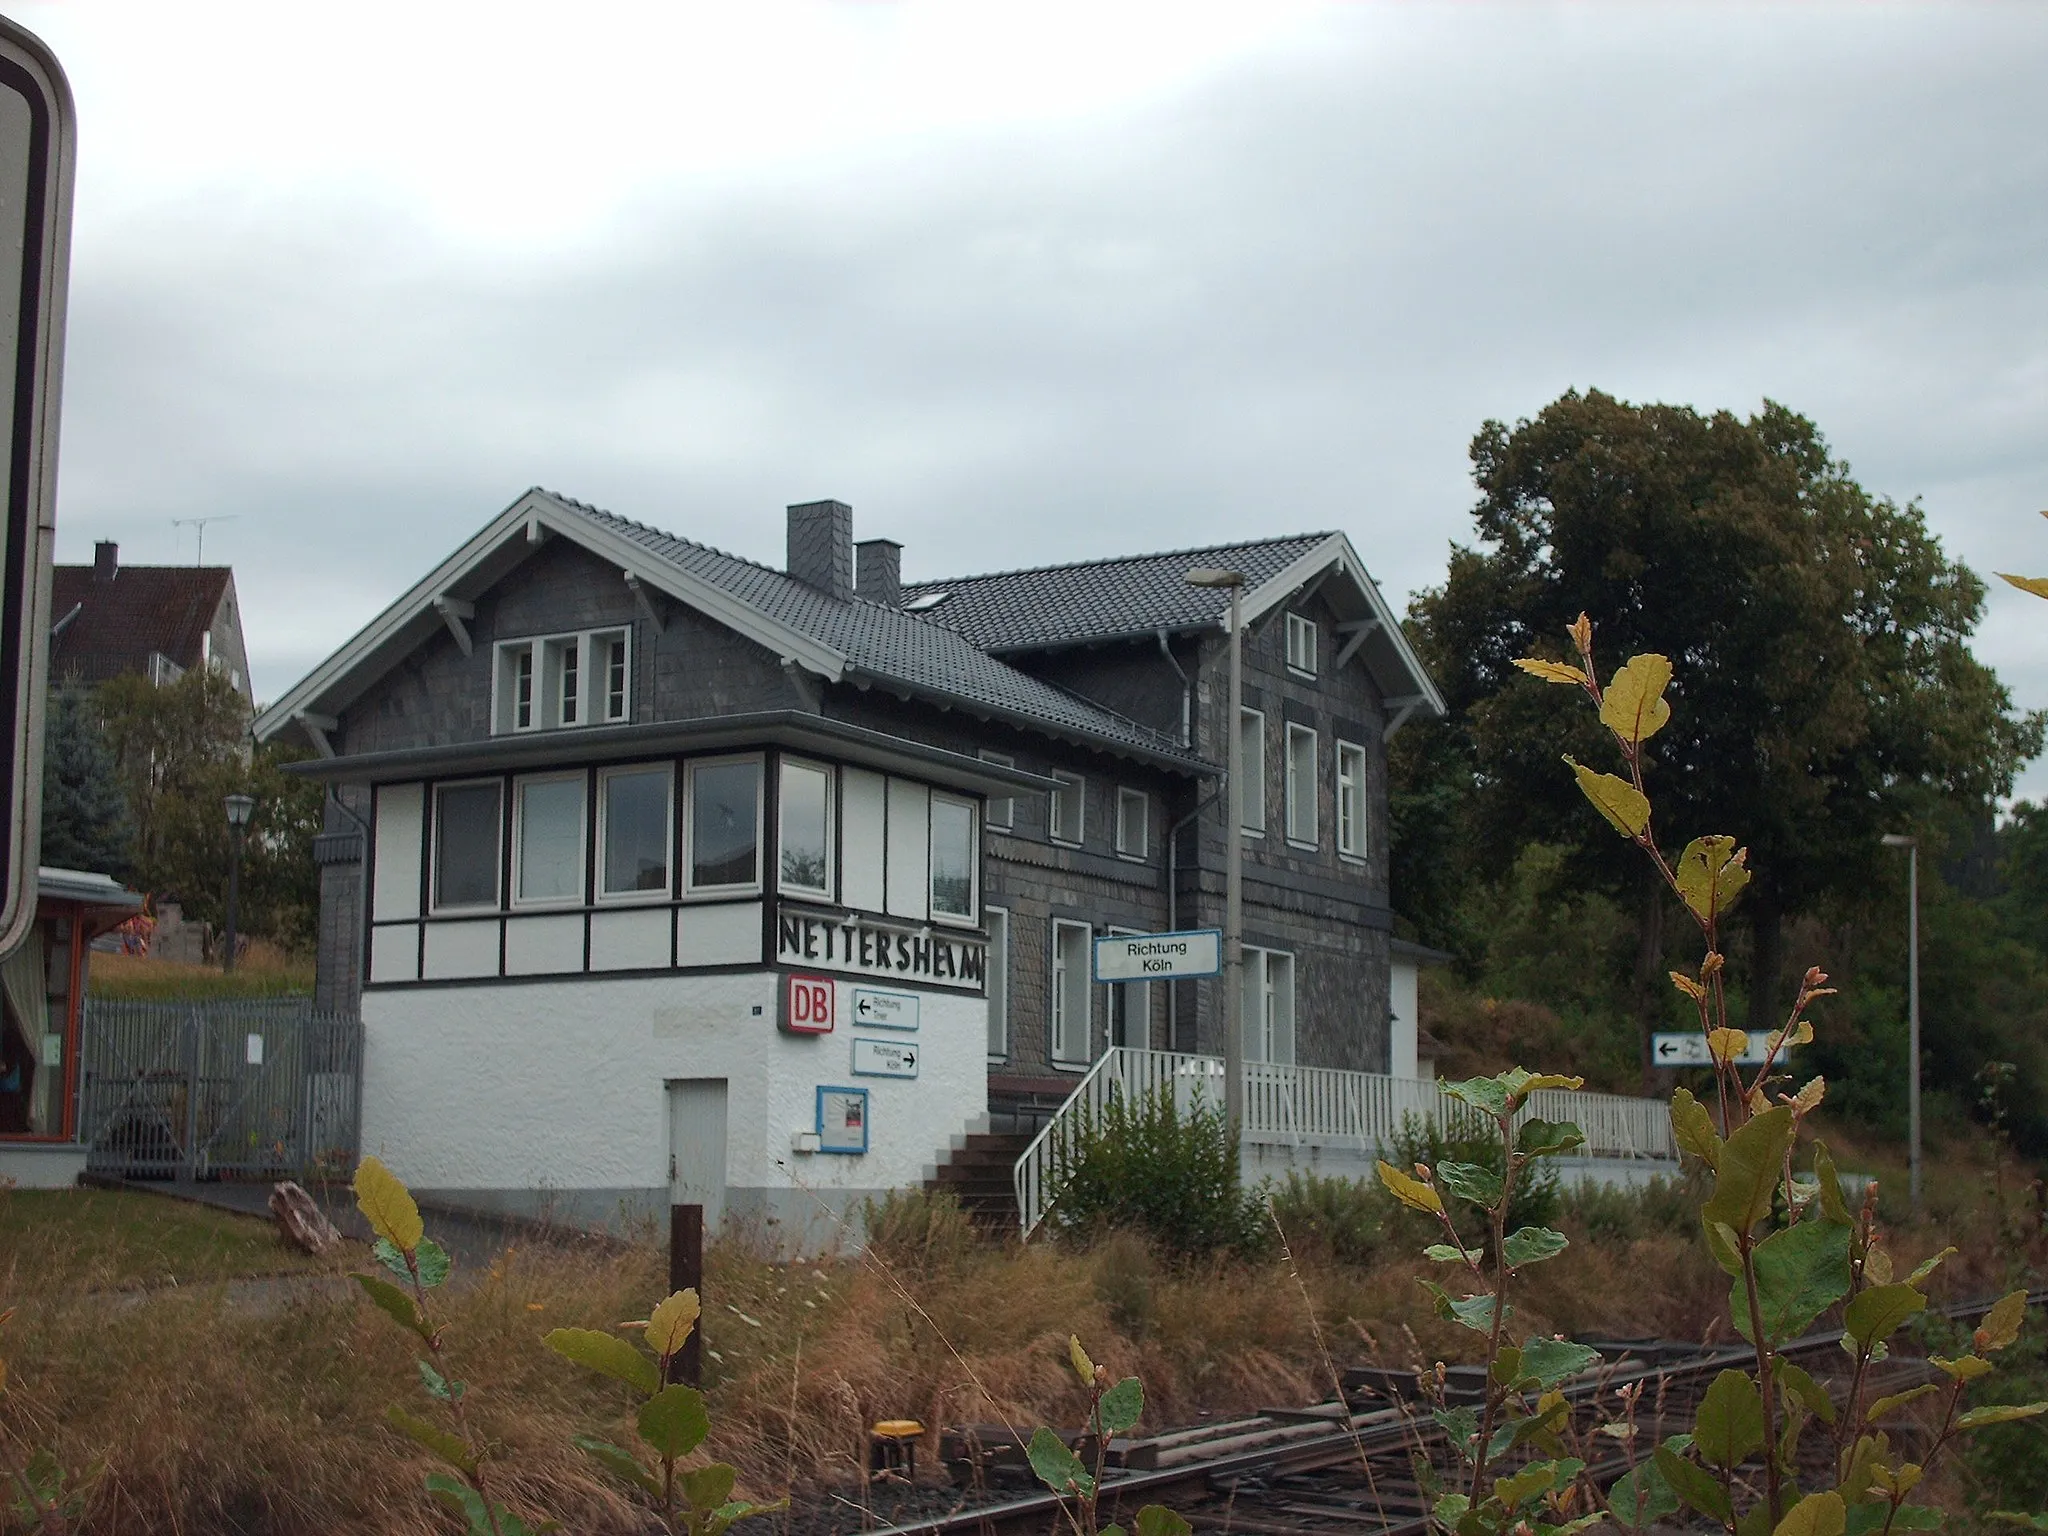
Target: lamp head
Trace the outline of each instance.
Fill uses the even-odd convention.
[[[1210,567],[1195,567],[1186,571],[1184,577],[1187,583],[1197,587],[1226,589],[1243,587],[1246,583],[1245,575],[1240,571]]]
[[[228,824],[237,830],[246,828],[252,817],[256,802],[253,796],[238,793],[224,796],[224,802]]]
[[[1882,835],[1881,842],[1883,846],[1893,848],[1911,848],[1916,846],[1916,840],[1913,836],[1893,833]]]

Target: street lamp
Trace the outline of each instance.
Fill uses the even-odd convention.
[[[1224,928],[1225,1012],[1224,1045],[1225,1109],[1233,1144],[1240,1135],[1244,1116],[1244,1026],[1242,956],[1242,858],[1244,803],[1242,776],[1242,661],[1241,598],[1246,579],[1241,571],[1199,566],[1186,571],[1184,580],[1197,587],[1229,590],[1228,630],[1230,647],[1227,745],[1226,914]]]
[[[1921,1032],[1919,1002],[1919,959],[1917,905],[1917,843],[1914,837],[1901,834],[1884,834],[1880,840],[1885,847],[1907,849],[1909,856],[1909,1097],[1910,1195],[1912,1208],[1917,1215],[1921,1207],[1922,1185],[1921,1114]]]
[[[232,972],[236,957],[239,883],[239,870],[244,835],[256,805],[255,798],[246,794],[236,793],[225,796],[224,803],[231,839],[229,881],[227,894],[223,972]]]

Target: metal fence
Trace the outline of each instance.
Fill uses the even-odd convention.
[[[360,1121],[362,1024],[353,1016],[314,1012],[307,998],[180,1003],[87,999],[82,1035],[81,1118],[92,1170],[126,1177],[185,1178],[346,1175],[355,1164]]]

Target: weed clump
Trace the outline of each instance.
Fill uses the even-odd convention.
[[[1197,1258],[1230,1251],[1249,1257],[1264,1253],[1268,1232],[1262,1201],[1242,1188],[1236,1141],[1221,1108],[1199,1099],[1182,1111],[1171,1091],[1151,1093],[1134,1103],[1124,1097],[1112,1098],[1099,1114],[1086,1115],[1058,1163],[1049,1219],[1057,1232],[1086,1239],[1118,1227],[1143,1232],[1168,1254]]]
[[[1388,1226],[1396,1211],[1379,1183],[1290,1171],[1284,1184],[1271,1191],[1271,1211],[1294,1253],[1344,1265],[1364,1267],[1380,1259],[1387,1252]]]

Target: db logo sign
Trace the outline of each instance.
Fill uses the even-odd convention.
[[[835,1025],[835,986],[832,978],[791,973],[787,978],[783,1025],[790,1033],[821,1034],[832,1032]]]

